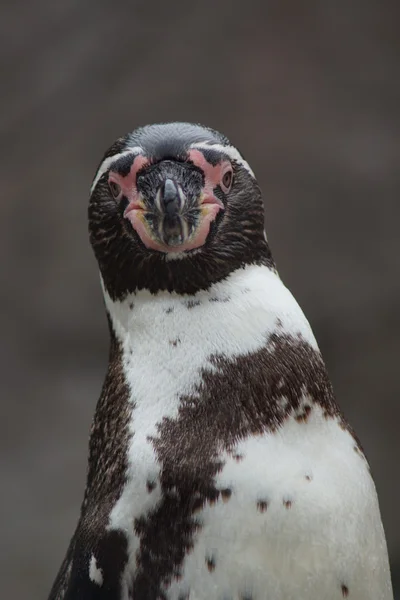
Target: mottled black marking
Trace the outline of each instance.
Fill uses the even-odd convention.
[[[155,600],[166,597],[163,593],[162,588],[171,582],[174,577],[179,576],[181,572],[180,567],[186,554],[193,546],[193,535],[200,525],[194,519],[189,523],[181,513],[181,506],[190,498],[184,499],[181,494],[177,495],[163,491],[162,505],[166,510],[157,519],[151,518],[156,511],[151,511],[148,516],[135,519],[134,526],[135,532],[140,538],[140,548],[136,558],[137,568],[137,573],[133,581],[132,591],[134,598],[141,600]]]
[[[223,466],[220,456],[222,451],[231,452],[236,445],[250,436],[274,431],[291,415],[300,409],[304,394],[308,395],[332,417],[340,415],[334,399],[331,385],[321,355],[302,339],[285,336],[272,335],[267,346],[262,350],[229,360],[217,355],[211,359],[215,370],[203,370],[201,383],[193,390],[193,396],[182,396],[177,418],[164,418],[158,426],[158,435],[153,438],[154,449],[162,467],[160,479],[162,498],[158,506],[141,519],[135,528],[140,540],[136,589],[144,590],[146,581],[151,580],[154,586],[154,599],[168,578],[182,566],[184,558],[196,542],[197,533],[201,526],[201,510],[205,505],[217,502],[221,492],[215,486],[215,477]],[[289,400],[284,409],[280,401],[283,393]],[[292,500],[282,499],[287,502],[286,508],[290,508]]]
[[[212,556],[206,556],[205,561],[209,572],[213,572],[215,570],[216,564],[215,558]]]
[[[178,344],[182,342],[181,341],[180,338],[175,338],[177,339],[171,340],[170,339],[169,344],[174,347],[177,347]]]
[[[344,584],[341,585],[342,596],[344,597],[348,597],[349,595],[349,588]]]
[[[313,478],[312,477],[311,475],[307,474],[306,476],[305,474],[305,479],[309,482],[311,482]]]
[[[228,297],[218,297],[214,296],[210,298],[209,297],[209,302],[219,302],[226,303],[230,301],[230,298]]]
[[[266,511],[268,507],[268,501],[266,500],[258,500],[257,503],[257,510],[262,513]]]
[[[215,477],[224,465],[219,458],[221,451],[231,452],[235,460],[241,460],[243,455],[231,449],[247,437],[274,430],[299,409],[305,392],[332,417],[340,415],[334,400],[331,386],[320,354],[301,339],[284,336],[272,335],[265,349],[229,360],[216,355],[212,360],[215,370],[203,372],[202,381],[193,392],[193,396],[182,396],[177,419],[166,418],[158,425],[158,434],[153,440],[154,448],[162,468],[160,478],[162,499],[155,509],[135,520],[134,528],[141,541],[137,557],[137,573],[131,585],[133,596],[139,600],[167,599],[163,590],[174,577],[179,577],[184,558],[193,548],[201,523],[199,511],[205,504],[214,504],[224,494],[215,487]],[[114,581],[108,573],[108,565],[113,565],[112,577],[119,577],[127,560],[125,536],[115,540],[113,554],[118,562],[102,562],[101,542],[107,539],[105,529],[110,509],[118,498],[123,485],[129,436],[128,425],[132,408],[122,374],[120,350],[113,337],[110,367],[92,429],[88,483],[80,522],[50,599],[58,598],[58,590],[66,585],[68,592],[84,585],[83,579],[76,579],[76,568],[88,578],[88,561],[92,552],[98,559],[98,567],[103,570],[105,582],[101,589]],[[65,576],[72,557],[74,565],[66,583]],[[289,400],[283,410],[280,400],[283,394]],[[81,535],[90,541],[83,545]],[[292,501],[284,499],[286,509]]]
[[[189,309],[191,309],[195,307],[200,305],[201,304],[200,300],[187,300],[189,301],[185,302],[185,306]]]
[[[132,302],[130,302],[129,305],[130,310],[132,310],[134,307],[134,303]]]
[[[233,457],[236,462],[240,462],[242,461],[244,457],[243,454],[238,453],[235,453],[234,452]]]
[[[151,493],[156,487],[156,482],[153,480],[147,480],[146,483],[146,488],[149,493]]]
[[[292,508],[293,501],[289,499],[283,499],[283,504],[286,509],[288,509]]]
[[[302,408],[302,412],[300,414],[296,415],[295,420],[300,423],[303,422],[303,423],[307,422],[309,416],[312,410],[312,407],[308,405],[306,405]]]
[[[174,311],[174,307],[172,306],[170,307],[169,307],[164,310],[165,314],[170,314]]]

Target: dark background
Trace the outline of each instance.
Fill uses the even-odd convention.
[[[361,438],[376,479],[394,574],[400,570],[399,385],[400,294],[399,209],[400,126],[400,2],[380,0],[307,0],[183,2],[1,1],[0,36],[1,93],[0,98],[1,165],[0,246],[4,267],[1,272],[1,519],[0,597],[16,600],[46,598],[76,522],[84,487],[88,430],[106,368],[108,337],[96,264],[88,243],[86,216],[89,186],[102,154],[115,138],[140,124],[168,120],[200,121],[223,131],[240,148],[256,172],[264,192],[269,239],[282,276],[310,320],[323,351],[341,405]]]

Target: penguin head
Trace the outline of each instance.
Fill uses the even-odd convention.
[[[251,263],[273,263],[264,234],[264,216],[261,192],[250,166],[226,137],[212,129],[187,123],[168,123],[143,127],[117,140],[105,154],[93,181],[89,207],[89,224],[90,238],[107,291],[115,299],[140,289],[148,289],[154,293],[162,290],[192,294],[222,279],[234,270]]]

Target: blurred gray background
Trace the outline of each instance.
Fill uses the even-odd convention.
[[[281,275],[306,312],[322,348],[340,403],[362,440],[376,480],[395,579],[400,571],[399,385],[400,293],[399,193],[400,189],[400,2],[387,0],[305,0],[189,2],[76,0],[31,2],[2,0],[0,28],[1,95],[0,100],[1,161],[0,246],[3,263],[1,274],[1,510],[0,597],[16,600],[46,598],[75,526],[84,489],[88,431],[107,362],[108,336],[96,266],[88,241],[86,217],[89,187],[100,157],[115,138],[141,124],[167,120],[194,120],[222,130],[240,148],[256,172],[264,192],[269,238]]]

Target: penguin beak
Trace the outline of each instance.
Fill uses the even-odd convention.
[[[157,191],[155,201],[156,206],[159,211],[160,215],[158,230],[159,239],[166,245],[172,247],[179,246],[184,243],[189,234],[187,221],[183,217],[183,211],[186,204],[186,197],[179,183],[170,178],[166,178]]]

